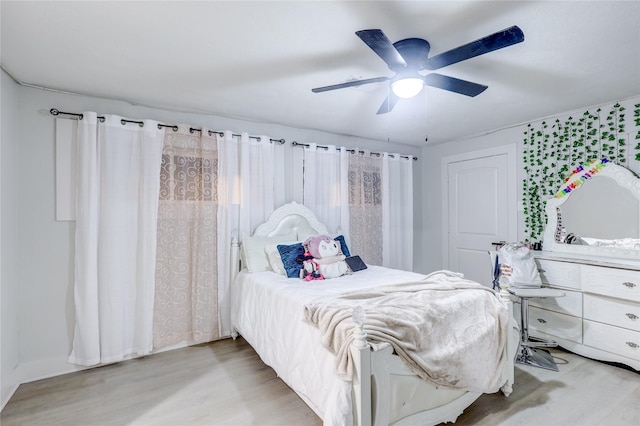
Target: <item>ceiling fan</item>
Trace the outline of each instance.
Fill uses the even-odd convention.
[[[472,97],[476,96],[486,90],[488,86],[475,83],[436,73],[420,74],[419,71],[426,70],[431,71],[484,54],[525,41],[521,28],[513,26],[503,30],[429,58],[430,45],[427,40],[416,38],[410,38],[391,43],[381,29],[370,29],[357,31],[356,35],[380,57],[395,74],[391,77],[378,77],[366,79],[349,81],[339,84],[315,88],[311,91],[317,93],[374,83],[390,81],[391,91],[377,112],[381,114],[391,111],[401,97],[406,99],[417,96],[425,85],[439,88]]]

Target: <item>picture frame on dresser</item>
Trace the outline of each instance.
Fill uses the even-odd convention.
[[[629,170],[612,162],[593,162],[598,168],[588,167],[577,168],[552,199],[546,201],[547,225],[544,234],[544,251],[533,251],[544,286],[564,290],[565,298],[531,299],[529,312],[531,334],[555,340],[565,349],[593,359],[623,364],[640,371],[640,246],[635,250],[633,243],[639,236],[635,234],[618,235],[615,227],[599,227],[597,220],[590,224],[588,214],[583,214],[580,233],[573,233],[574,219],[565,220],[564,214],[566,203],[573,202],[572,210],[599,213],[591,218],[605,222],[612,218],[602,216],[606,210],[592,208],[599,203],[607,203],[614,210],[629,210],[615,221],[629,221],[616,229],[627,229],[637,234],[640,227],[640,179]],[[592,189],[602,186],[607,194],[601,195]],[[595,237],[585,236],[583,232],[593,233]]]

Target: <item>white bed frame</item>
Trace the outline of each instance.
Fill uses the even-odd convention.
[[[367,341],[365,333],[361,326],[356,325],[355,334],[356,338],[351,348],[355,369],[352,385],[352,392],[354,424],[359,426],[378,425],[434,425],[444,422],[454,422],[464,409],[471,405],[482,394],[443,387],[438,387],[417,377],[393,351],[389,344],[374,351]],[[297,230],[298,235],[321,234],[329,234],[328,230],[308,208],[294,202],[285,205],[274,211],[266,222],[256,229],[254,236],[268,237],[288,234]],[[502,391],[506,397],[511,393],[514,380],[514,360],[518,343],[518,334],[509,330],[505,352],[506,360],[502,374]],[[232,244],[233,280],[240,269],[240,244],[235,239]],[[513,318],[513,305],[509,292],[503,291],[499,294],[509,308],[509,318]]]

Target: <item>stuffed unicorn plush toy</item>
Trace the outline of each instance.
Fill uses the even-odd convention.
[[[328,236],[322,235],[308,238],[303,244],[312,256],[314,261],[318,266],[319,271],[325,279],[336,278],[345,274],[349,271],[348,267],[345,261],[345,257],[342,253],[340,243]]]

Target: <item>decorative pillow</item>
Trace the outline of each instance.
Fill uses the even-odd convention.
[[[286,273],[282,259],[279,251],[278,250],[278,244],[270,244],[265,247],[265,252],[267,256],[272,271],[281,275],[286,275]],[[293,241],[289,242],[282,242],[281,245],[289,245],[300,244],[302,241]]]
[[[298,256],[304,255],[304,249],[302,243],[297,243],[290,245],[278,245],[277,248],[282,260],[286,274],[288,278],[299,278],[302,265],[296,262]]]
[[[269,260],[265,251],[265,247],[270,244],[283,243],[289,241],[294,241],[296,238],[296,233],[284,235],[279,235],[271,237],[250,237],[244,233],[243,237],[242,246],[242,251],[244,263],[249,272],[258,272],[271,270]]]
[[[340,235],[336,237],[333,239],[337,241],[340,243],[341,247],[342,254],[346,256],[346,257],[350,257],[351,255],[346,243],[345,239],[343,235]]]

